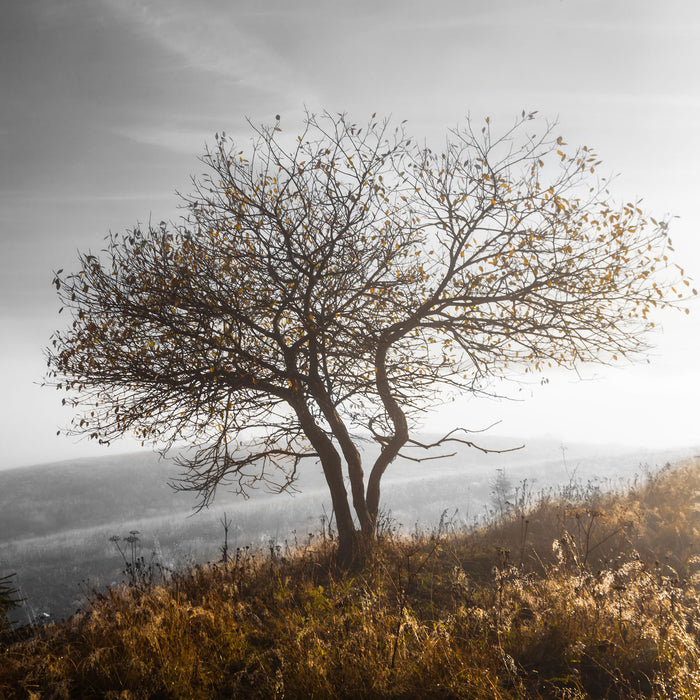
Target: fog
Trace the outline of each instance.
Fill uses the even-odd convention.
[[[252,493],[248,501],[220,489],[212,507],[196,513],[194,494],[174,492],[166,483],[178,474],[173,464],[143,452],[100,459],[76,460],[0,472],[0,575],[17,571],[16,581],[26,601],[13,615],[17,623],[49,621],[67,617],[86,605],[92,592],[126,581],[123,561],[112,538],[118,536],[130,559],[130,546],[122,539],[137,531],[136,552],[159,578],[163,569],[176,571],[193,564],[219,560],[224,539],[223,517],[230,521],[228,546],[232,554],[239,547],[263,557],[272,547],[278,554],[307,546],[333,530],[331,502],[318,464],[306,463],[293,494]],[[409,532],[417,528],[431,532],[442,518],[457,530],[488,522],[502,508],[527,505],[543,494],[574,485],[590,490],[623,488],[666,464],[695,455],[700,447],[671,450],[631,450],[608,445],[596,446],[535,441],[515,452],[486,454],[461,446],[451,458],[417,463],[401,459],[390,466],[382,483],[382,527]],[[481,442],[492,449],[507,449],[518,444],[513,438],[490,438]],[[365,464],[371,463],[373,449],[365,448]],[[495,482],[500,473],[500,494]]]

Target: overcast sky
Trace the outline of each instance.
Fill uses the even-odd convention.
[[[447,2],[290,0],[21,0],[4,2],[0,34],[0,377],[3,395],[0,411],[0,468],[107,452],[54,434],[70,418],[60,407],[60,393],[39,386],[44,370],[42,350],[61,323],[51,270],[76,268],[76,250],[99,249],[105,234],[143,222],[177,217],[176,190],[187,190],[189,175],[201,171],[197,159],[217,131],[225,130],[246,146],[250,135],[246,120],[271,123],[279,113],[283,129],[295,133],[305,109],[343,111],[362,122],[373,112],[404,120],[413,136],[435,138],[471,114],[475,120],[490,116],[495,129],[508,127],[523,108],[557,120],[568,143],[594,146],[610,173],[620,173],[612,193],[619,202],[641,198],[652,215],[677,214],[671,230],[679,261],[696,281],[700,278],[700,4],[686,0],[456,0]],[[548,434],[565,443],[580,440],[670,446],[700,444],[699,393],[700,304],[689,315],[667,314],[648,363],[617,368],[584,368],[582,381],[572,374],[553,375],[549,384],[516,392],[524,403],[460,402],[436,417],[428,427],[458,422],[477,429],[501,417],[498,432],[525,437]],[[134,449],[127,442],[108,449]]]

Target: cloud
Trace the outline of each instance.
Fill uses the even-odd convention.
[[[205,144],[212,144],[214,139],[214,131],[201,128],[190,128],[173,124],[169,125],[155,125],[137,124],[139,125],[117,126],[109,128],[112,133],[137,143],[159,147],[171,151],[188,155],[201,154],[205,151]]]
[[[179,58],[184,68],[192,68],[217,75],[231,86],[243,86],[278,95],[308,95],[310,91],[303,79],[275,49],[274,32],[265,35],[270,39],[262,40],[243,26],[243,14],[238,3],[198,2],[194,3],[178,0],[102,0],[112,13],[129,24],[134,31],[142,34]],[[276,26],[283,30],[284,22],[277,22]]]

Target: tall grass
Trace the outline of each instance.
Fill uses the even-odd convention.
[[[333,540],[326,530],[290,551],[272,543],[267,550],[228,549],[219,564],[174,573],[162,584],[123,586],[92,597],[83,613],[62,624],[4,638],[0,659],[0,697],[149,697],[200,698],[223,697],[297,698],[356,697],[576,698],[700,698],[700,560],[696,545],[700,524],[700,462],[688,462],[634,484],[624,493],[604,493],[586,485],[536,497],[525,493],[497,523],[464,532],[445,516],[433,532],[402,536],[385,520],[378,545],[358,569],[343,574],[332,567]]]

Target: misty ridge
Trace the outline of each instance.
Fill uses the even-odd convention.
[[[228,546],[267,550],[271,546],[291,551],[319,537],[322,529],[333,528],[333,515],[320,465],[309,459],[301,468],[293,492],[278,494],[259,488],[250,492],[248,500],[220,486],[212,505],[198,512],[195,493],[174,491],[168,484],[179,476],[177,466],[153,453],[140,453],[70,461],[0,471],[0,575],[17,571],[16,582],[26,602],[11,614],[17,624],[38,623],[69,617],[84,606],[92,591],[125,582],[124,562],[111,538],[123,539],[136,532],[136,551],[149,564],[173,570],[220,559],[224,517],[229,521]],[[439,460],[417,463],[399,459],[386,474],[384,516],[404,533],[433,527],[444,512],[463,528],[485,523],[508,512],[516,498],[526,501],[547,490],[588,483],[604,491],[619,488],[666,463],[694,456],[699,448],[636,451],[621,446],[563,445],[557,441],[534,440],[520,450],[487,455],[462,445],[440,454],[456,453]],[[490,449],[508,449],[523,443],[513,438],[484,437],[478,442]],[[378,448],[367,443],[364,455],[369,462]],[[422,457],[421,451],[407,451],[410,456]]]

